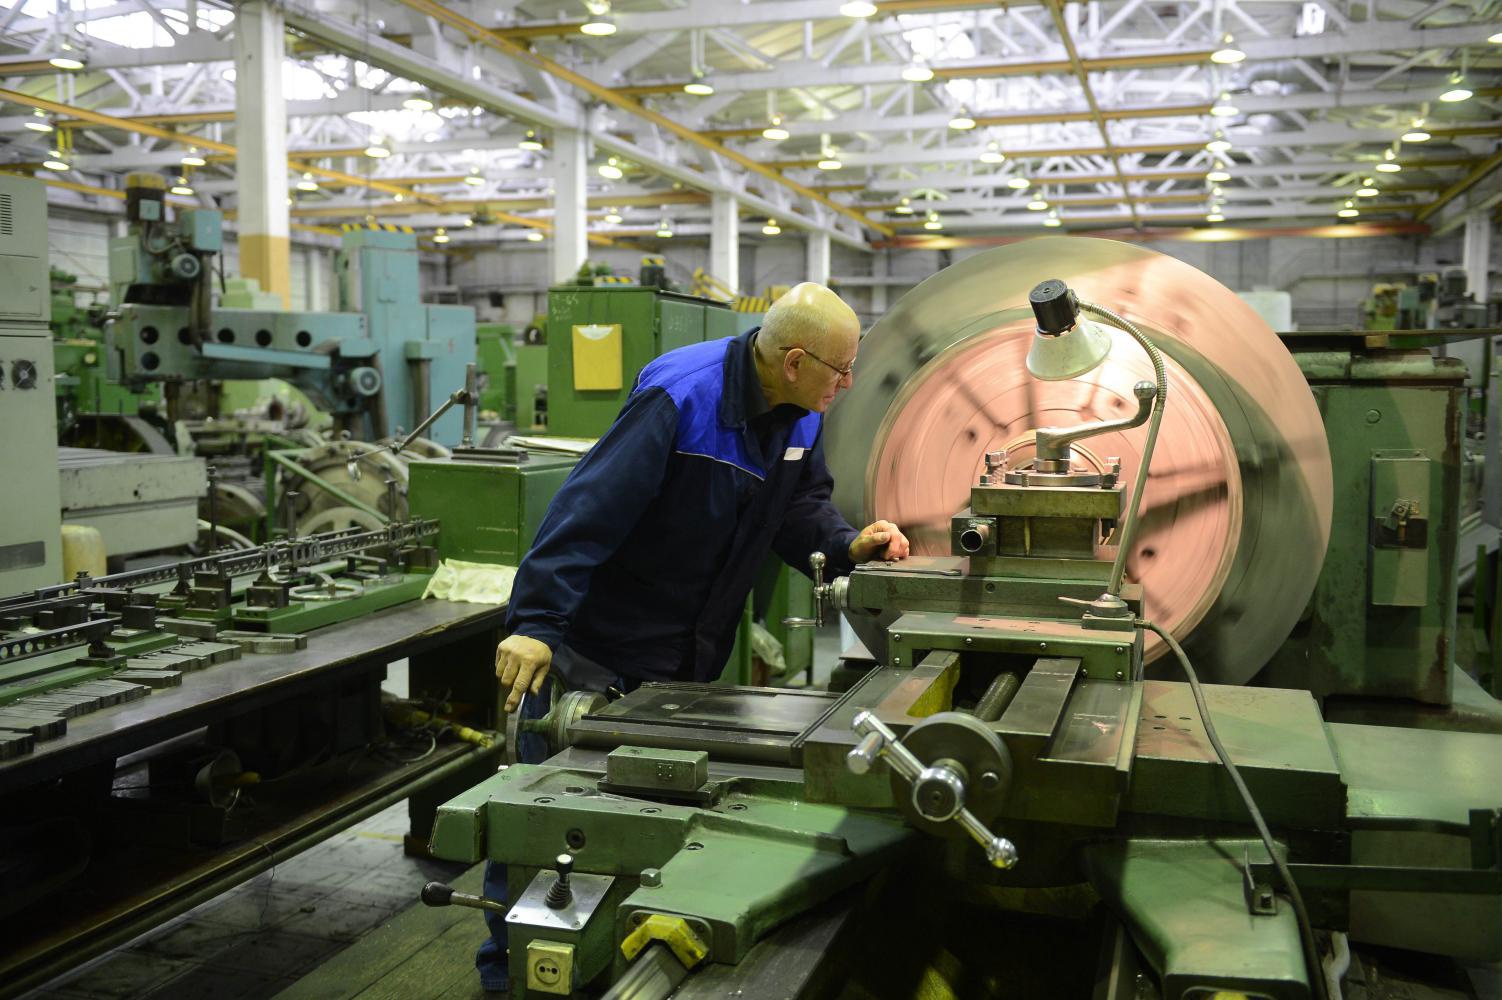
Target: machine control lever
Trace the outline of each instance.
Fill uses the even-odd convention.
[[[435,881],[426,883],[421,891],[420,898],[423,903],[432,907],[455,905],[490,911],[504,915],[508,909],[507,905],[485,897],[459,892],[447,884]]]
[[[867,774],[878,757],[884,757],[893,771],[910,786],[915,809],[926,818],[936,821],[953,820],[982,847],[989,862],[997,868],[1009,869],[1018,862],[1018,853],[1012,842],[991,832],[965,805],[966,776],[963,766],[945,759],[926,766],[901,743],[894,732],[869,711],[861,711],[853,720],[852,729],[862,737],[860,743],[846,755],[847,767],[856,774]]]
[[[811,627],[823,626],[824,620],[824,602],[832,597],[833,585],[825,582],[823,573],[827,558],[823,552],[815,551],[809,555],[809,563],[812,571],[814,583],[813,592],[813,617],[787,617],[782,620],[783,625],[790,628]]]

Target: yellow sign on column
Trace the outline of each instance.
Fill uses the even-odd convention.
[[[622,326],[618,324],[585,324],[572,326],[573,380],[575,390],[620,390],[623,386],[623,371]]]

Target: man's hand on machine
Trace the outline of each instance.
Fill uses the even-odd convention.
[[[513,634],[499,644],[496,651],[495,670],[502,690],[506,693],[504,711],[509,714],[517,709],[524,694],[538,695],[547,679],[553,651],[543,642],[526,636]]]
[[[853,563],[860,564],[874,559],[897,560],[906,558],[910,552],[909,541],[895,524],[886,520],[878,520],[861,531],[849,545],[849,555]]]

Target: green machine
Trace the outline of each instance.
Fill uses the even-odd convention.
[[[827,581],[814,557],[816,619],[841,611],[870,649],[869,669],[845,692],[651,684],[619,700],[570,691],[541,726],[556,755],[542,765],[512,765],[440,808],[431,846],[440,857],[508,863],[512,997],[875,997],[1326,998],[1349,945],[1412,949],[1437,961],[1502,959],[1502,735],[1332,719],[1331,708],[1355,692],[1401,705],[1419,697],[1453,611],[1445,505],[1454,504],[1452,371],[1414,358],[1292,357],[1246,306],[1192,267],[1131,245],[1067,237],[974,255],[919,285],[873,328],[862,348],[862,378],[831,417],[828,442],[839,502],[852,518],[886,515],[908,528],[922,554]],[[429,904],[500,905],[428,885]],[[1211,579],[1178,601],[1175,586],[1203,571]]]
[[[512,423],[521,433],[545,430],[547,422],[547,390],[548,374],[546,338],[541,327],[531,326],[519,332],[509,323],[481,323],[476,326],[477,344],[477,363],[484,377],[484,387],[480,393],[480,409],[493,413],[502,421]]]
[[[103,328],[106,310],[99,304],[83,307],[77,303],[76,276],[52,266],[50,273],[55,380],[59,433],[64,443],[79,443],[69,435],[79,423],[80,414],[154,414],[161,404],[160,386],[152,385],[131,389],[109,378]]]

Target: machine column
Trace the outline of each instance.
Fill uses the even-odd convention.
[[[586,179],[587,153],[585,132],[575,129],[556,129],[553,135],[554,195],[552,278],[554,284],[571,283],[587,256]]]
[[[1463,265],[1467,275],[1467,289],[1477,303],[1486,303],[1488,294],[1488,277],[1491,239],[1491,224],[1489,210],[1475,210],[1466,215],[1463,251]]]
[[[831,273],[831,241],[827,231],[810,231],[807,235],[806,249],[807,253],[806,269],[807,273],[807,280],[828,285]]]
[[[710,274],[721,281],[733,291],[740,291],[739,272],[739,240],[738,203],[734,195],[727,192],[719,192],[712,195],[711,208]]]
[[[264,290],[280,295],[285,307],[290,306],[290,255],[287,196],[286,115],[282,89],[282,69],[285,53],[285,27],[282,12],[266,0],[247,0],[238,5],[234,36],[236,68],[237,189],[240,269],[244,276],[257,279]]]

